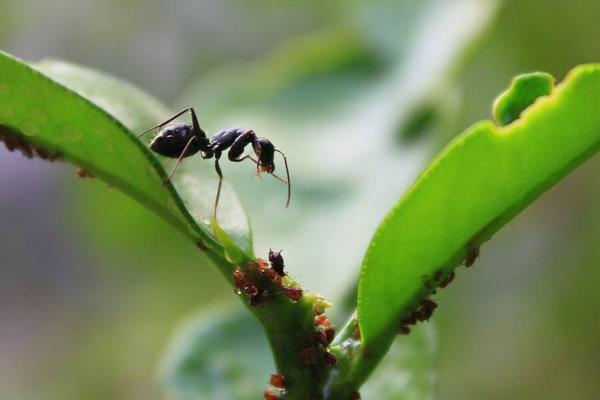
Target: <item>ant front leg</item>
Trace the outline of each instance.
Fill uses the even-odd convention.
[[[235,162],[241,162],[247,159],[248,159],[256,164],[258,171],[259,165],[259,161],[250,155],[245,156],[241,158],[229,160]],[[269,173],[276,179],[282,183],[287,185],[288,181],[282,178],[273,172]]]
[[[255,162],[257,167],[257,174],[261,173],[260,172],[260,162],[248,155],[241,157],[245,149],[248,144],[253,144],[257,141],[257,137],[254,131],[249,129],[236,138],[236,139],[231,146],[228,155],[228,159],[233,162],[240,162],[246,159],[249,159]]]

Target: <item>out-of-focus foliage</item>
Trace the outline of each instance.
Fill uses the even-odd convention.
[[[269,347],[263,332],[258,323],[246,311],[243,314],[221,310],[221,312],[205,313],[189,319],[177,331],[173,338],[162,363],[160,378],[166,398],[175,400],[228,399],[250,400],[260,398],[268,383],[268,375],[276,373]]]
[[[409,336],[399,336],[394,342],[382,363],[361,389],[361,397],[367,399],[421,400],[435,400],[438,391],[437,353],[437,335],[433,325],[428,324],[415,327]]]

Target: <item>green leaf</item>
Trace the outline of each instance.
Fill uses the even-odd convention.
[[[102,108],[134,132],[141,132],[154,125],[160,120],[164,120],[171,115],[172,111],[148,94],[129,83],[90,68],[59,60],[45,59],[35,65],[35,67],[49,77],[79,94]]]
[[[269,351],[269,346],[257,322],[246,313],[229,315],[222,313],[199,315],[186,322],[176,333],[165,355],[160,372],[160,381],[167,398],[174,400],[227,399],[238,400],[262,398],[262,394],[267,386],[269,374],[275,373],[275,367]]]
[[[424,286],[423,279],[431,278],[436,271],[449,272],[519,212],[569,172],[597,151],[600,143],[600,65],[589,65],[576,68],[550,96],[540,98],[522,114],[520,119],[505,127],[498,127],[489,121],[478,123],[448,145],[384,219],[373,238],[363,262],[359,286],[359,322],[365,345],[376,352],[389,346],[401,318],[414,309],[420,299],[432,293]]]
[[[437,349],[437,339],[434,325],[426,324],[414,328],[409,336],[400,336],[395,339],[388,353],[374,373],[360,390],[362,398],[371,399],[418,400],[434,399],[437,387],[436,361]]]
[[[186,162],[174,180],[178,193],[172,184],[163,185],[167,176],[158,158],[132,132],[157,123],[170,114],[160,103],[138,89],[124,82],[92,70],[63,62],[47,61],[41,63],[38,70],[5,53],[0,53],[0,123],[21,134],[31,144],[58,153],[64,158],[121,190],[161,216],[194,241],[222,254],[222,246],[213,233],[210,221],[217,182],[211,163],[204,163],[191,169],[191,165],[197,165],[197,161]],[[246,253],[251,253],[250,231],[246,217],[233,192],[225,184],[218,215],[219,224]],[[146,142],[152,138],[147,135]]]

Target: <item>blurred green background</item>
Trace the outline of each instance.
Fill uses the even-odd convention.
[[[291,273],[300,281],[339,303],[352,284],[371,234],[386,211],[440,147],[475,121],[490,117],[491,103],[515,74],[535,70],[549,71],[560,80],[576,64],[600,61],[600,3],[590,0],[481,0],[275,1],[215,0],[156,2],[0,0],[0,48],[33,62],[50,57],[91,66],[137,84],[176,109],[194,105],[209,133],[226,126],[251,126],[287,153],[295,185],[291,209],[284,210],[285,190],[274,181],[253,179],[253,170],[242,165],[226,166],[225,172],[245,204],[253,224],[257,254],[265,256],[268,248],[283,249]],[[160,399],[155,376],[161,356],[178,321],[201,308],[241,306],[229,288],[199,252],[161,220],[101,182],[77,179],[73,166],[26,160],[1,148],[0,153],[0,399]],[[600,187],[595,184],[600,162],[596,156],[546,195],[484,246],[478,263],[438,296],[441,307],[433,320],[439,332],[439,399],[598,399],[600,389],[600,329],[596,324],[600,311],[596,287],[599,283]]]

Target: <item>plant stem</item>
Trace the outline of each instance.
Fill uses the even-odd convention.
[[[305,294],[299,301],[294,302],[280,292],[273,291],[266,302],[256,305],[251,305],[243,292],[240,297],[247,308],[261,324],[264,330],[271,347],[278,374],[284,377],[286,388],[285,400],[324,400],[323,389],[329,375],[330,367],[323,363],[320,354],[316,354],[319,362],[314,365],[308,365],[302,356],[306,349],[314,349],[313,340],[316,330],[314,322],[316,314],[314,310],[315,304],[322,300],[320,296],[311,293]],[[230,283],[235,287],[233,274],[237,266],[229,262],[222,256],[213,252],[208,252],[209,256]],[[254,263],[257,261],[248,259],[244,262]],[[268,377],[264,377],[266,385]]]

